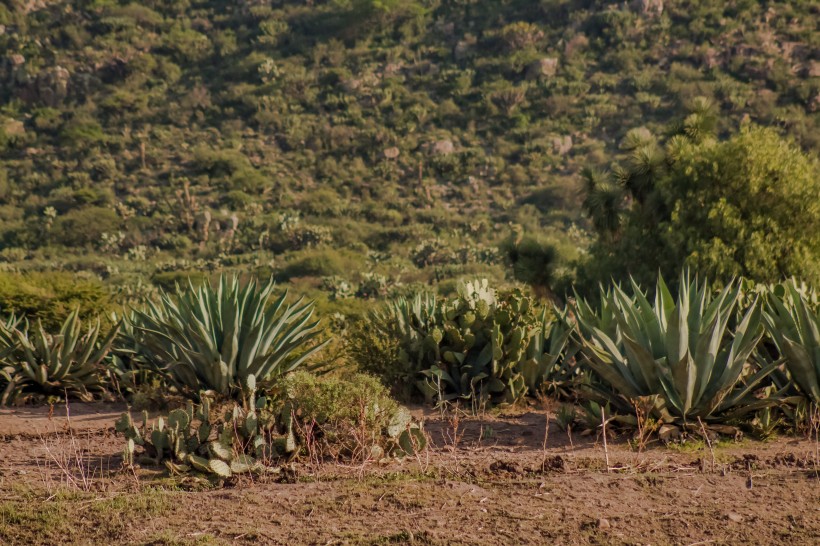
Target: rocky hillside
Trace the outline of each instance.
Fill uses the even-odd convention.
[[[721,110],[721,128],[735,127],[744,118],[776,127],[810,151],[820,149],[820,52],[817,3],[805,1],[636,0],[630,3],[595,0],[245,0],[225,1],[7,0],[0,7],[0,259],[7,270],[71,270],[123,284],[141,279],[164,283],[190,273],[225,268],[270,272],[337,295],[379,295],[407,283],[442,280],[466,274],[508,277],[499,243],[526,231],[555,249],[558,264],[568,264],[590,238],[578,195],[578,172],[585,166],[605,165],[617,156],[619,139],[633,126],[659,129],[683,113],[694,97],[706,96]]]

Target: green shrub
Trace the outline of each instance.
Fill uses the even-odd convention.
[[[120,230],[122,226],[122,220],[113,209],[93,206],[72,210],[64,215],[57,217],[51,232],[59,243],[71,247],[83,247],[99,243],[103,233],[114,233]]]
[[[396,394],[406,394],[412,384],[426,399],[441,402],[468,401],[475,410],[485,403],[514,403],[544,386],[572,379],[563,363],[571,361],[568,329],[548,324],[547,313],[536,309],[535,302],[517,290],[499,296],[485,280],[459,283],[457,296],[442,299],[428,293],[419,293],[410,299],[400,298],[372,313],[367,322],[356,326],[349,335],[349,352],[363,370],[378,374],[390,385],[396,385]]]
[[[344,377],[317,377],[305,372],[295,372],[278,385],[277,395],[257,394],[255,379],[251,375],[243,386],[242,403],[214,409],[209,398],[204,397],[199,407],[190,402],[185,409],[175,409],[148,427],[147,413],[143,413],[142,427],[136,426],[127,412],[116,422],[116,431],[125,435],[126,443],[123,455],[126,464],[134,464],[137,445],[142,448],[139,458],[155,464],[163,463],[172,475],[196,471],[222,480],[241,474],[277,473],[279,469],[272,466],[281,458],[307,455],[312,463],[327,459],[363,461],[380,460],[387,455],[400,457],[413,454],[426,446],[426,438],[420,426],[413,421],[409,412],[389,398],[384,387],[374,378],[360,374]]]
[[[209,277],[208,273],[194,270],[186,270],[184,271],[174,271],[156,272],[151,278],[151,282],[156,286],[163,290],[170,291],[175,289],[177,285],[188,285],[186,284],[199,285],[208,282]]]
[[[411,454],[425,445],[425,439],[419,427],[412,422],[409,412],[390,397],[386,388],[376,377],[363,374],[354,374],[347,376],[317,376],[301,371],[288,375],[283,382],[283,398],[292,416],[292,426],[298,443],[302,445],[311,459],[356,460],[379,459],[387,453]]]
[[[343,275],[357,267],[354,261],[347,256],[333,249],[316,249],[295,254],[289,262],[279,276],[282,280],[298,277],[312,276],[319,277],[327,277]]]
[[[817,303],[817,293],[803,289],[793,280],[777,287],[767,294],[765,320],[768,332],[785,361],[786,368],[804,395],[815,403],[820,403],[820,307]]]
[[[74,309],[79,309],[80,317],[105,316],[110,307],[111,301],[109,293],[99,281],[81,280],[74,275],[62,272],[40,273],[36,272],[16,273],[0,272],[0,313],[11,314],[41,321],[46,329],[58,328]]]
[[[249,375],[247,383],[243,385],[244,395],[242,405],[233,404],[228,406],[223,414],[219,416],[219,408],[213,409],[211,400],[205,396],[197,407],[190,400],[186,408],[173,410],[167,416],[158,418],[149,429],[147,412],[143,412],[142,426],[135,425],[129,413],[124,413],[115,425],[115,430],[124,435],[126,442],[123,452],[123,462],[131,466],[137,459],[158,465],[163,463],[171,474],[183,474],[194,471],[222,479],[244,474],[274,473],[278,470],[270,466],[275,458],[294,452],[296,448],[292,434],[278,434],[277,418],[265,395],[257,397],[254,377]],[[139,445],[141,453],[135,453]]]

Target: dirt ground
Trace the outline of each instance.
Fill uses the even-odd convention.
[[[652,445],[640,453],[624,439],[613,439],[604,447],[600,437],[566,434],[551,423],[545,448],[546,416],[536,412],[501,417],[461,419],[457,424],[430,411],[423,415],[432,446],[419,457],[387,464],[295,466],[286,480],[244,481],[218,489],[167,478],[161,469],[121,470],[122,439],[113,435],[113,423],[124,407],[110,404],[72,404],[69,428],[64,408],[24,408],[0,411],[0,544],[322,544],[684,544],[820,544],[820,486],[817,442],[787,436],[763,443],[750,440],[723,442],[711,448],[699,441],[675,448]]]

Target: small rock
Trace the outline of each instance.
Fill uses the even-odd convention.
[[[395,159],[400,156],[400,152],[399,148],[395,147],[386,148],[383,152],[384,157],[388,159]]]
[[[681,436],[681,432],[679,428],[673,425],[663,424],[658,433],[659,438],[662,442],[667,443],[671,441],[678,440]]]
[[[467,58],[471,53],[473,49],[474,44],[469,41],[461,40],[454,46],[453,51],[453,56],[456,62],[461,61]]]
[[[554,137],[552,141],[553,151],[560,155],[564,155],[568,154],[571,150],[573,146],[573,141],[571,135],[566,135],[562,136],[558,136]]]
[[[362,83],[360,79],[350,78],[341,82],[341,87],[348,93],[352,93],[359,89]]]
[[[598,528],[601,529],[609,529],[611,526],[609,520],[604,518],[600,518],[597,523]]]
[[[732,512],[730,512],[727,517],[731,521],[736,522],[734,523],[739,523],[743,522],[743,516],[739,514]]]
[[[438,155],[448,155],[454,152],[454,145],[452,141],[448,139],[438,141],[433,144],[432,149],[433,154]]]
[[[403,63],[387,63],[384,68],[384,75],[394,75],[400,72],[403,68]]]
[[[531,64],[527,67],[526,76],[526,80],[536,80],[545,77],[552,77],[557,73],[559,59],[550,57],[551,58],[543,58]]]

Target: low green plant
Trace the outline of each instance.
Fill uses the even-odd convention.
[[[39,320],[32,327],[26,319],[9,318],[5,323],[0,323],[0,405],[24,402],[39,398],[59,399],[65,396],[87,402],[105,391],[105,368],[102,363],[111,348],[118,331],[118,325],[105,332],[97,319],[84,332],[79,315],[79,309],[75,309],[66,319],[58,333],[54,334],[47,332]]]
[[[576,411],[574,406],[567,404],[562,404],[559,408],[556,414],[556,424],[561,431],[568,431],[574,422],[576,417]]]
[[[59,328],[72,313],[79,308],[79,316],[86,317],[97,315],[105,322],[105,312],[111,305],[110,295],[103,284],[95,280],[78,279],[78,275],[57,271],[49,271],[48,273],[34,272],[17,273],[7,272],[0,272],[0,310],[5,314],[13,314],[20,317],[24,317],[31,321],[39,320],[47,330]]]
[[[205,284],[195,287],[191,284],[172,293],[162,292],[157,303],[149,302],[147,309],[135,311],[131,322],[133,329],[131,344],[143,360],[183,393],[195,397],[200,391],[207,390],[223,396],[239,396],[249,376],[253,376],[263,385],[299,367],[324,346],[318,340],[321,330],[318,320],[312,320],[313,303],[301,299],[291,304],[287,303],[287,290],[269,303],[274,287],[273,281],[261,284],[253,279],[243,286],[237,276],[222,275],[216,285]]]
[[[593,395],[628,413],[630,409],[623,403],[643,397],[655,397],[655,406],[648,410],[648,415],[668,422],[690,423],[697,419],[710,420],[740,416],[771,404],[769,399],[756,399],[752,394],[775,368],[775,363],[760,369],[749,360],[763,334],[760,306],[756,300],[744,313],[737,310],[740,288],[732,282],[714,297],[706,283],[700,285],[685,273],[681,279],[679,296],[675,300],[661,277],[657,282],[654,303],[650,302],[637,284],[632,280],[633,296],[628,296],[618,285],[602,294],[603,300],[599,313],[591,313],[589,305],[582,301],[575,308],[583,344],[583,363],[596,375],[597,381],[588,385]]]
[[[493,403],[515,403],[528,393],[526,379],[519,369],[519,363],[525,360],[529,340],[538,323],[533,301],[516,290],[499,299],[486,280],[460,283],[457,296],[440,303],[436,327],[425,336],[421,351],[414,355],[417,361],[425,361],[425,365],[420,371],[423,377],[417,384],[428,399],[435,398],[442,403],[460,399],[471,400],[474,405],[489,401]]]
[[[425,338],[424,333],[433,329],[436,323],[437,298],[435,294],[421,290],[410,297],[400,297],[384,304],[363,319],[354,324],[347,336],[347,352],[349,357],[359,368],[363,372],[379,376],[391,389],[393,394],[404,400],[412,399],[418,392],[416,385],[418,371],[424,364],[412,359],[410,355],[420,352]]]
[[[141,426],[136,426],[129,412],[121,415],[114,428],[125,437],[126,443],[123,453],[125,463],[145,462],[156,465],[164,464],[171,474],[199,473],[223,479],[243,474],[279,473],[278,463],[304,453],[316,463],[325,458],[366,460],[413,454],[427,444],[421,426],[413,421],[408,411],[391,400],[385,389],[374,377],[356,374],[348,378],[317,377],[306,372],[295,372],[278,384],[274,394],[257,392],[254,375],[249,375],[240,401],[215,409],[210,397],[203,395],[199,405],[189,401],[185,408],[174,410],[149,425],[146,411]]]
[[[165,465],[171,474],[183,474],[194,471],[221,478],[228,478],[239,474],[277,472],[270,464],[275,458],[294,452],[296,448],[290,430],[278,435],[277,415],[272,409],[267,396],[256,397],[255,377],[249,374],[244,391],[243,403],[227,408],[222,418],[214,418],[211,400],[206,396],[201,397],[202,403],[198,406],[189,401],[186,408],[173,410],[165,417],[160,417],[149,428],[147,415],[144,411],[142,427],[135,426],[129,413],[123,413],[115,425],[116,431],[124,435],[126,440],[123,456],[124,462],[129,465],[139,461]],[[141,454],[136,454],[136,447],[141,446]]]
[[[291,418],[287,425],[295,434],[297,442],[307,453],[310,458],[317,461],[327,457],[336,460],[357,460],[380,459],[388,455],[404,456],[414,454],[426,446],[426,438],[420,425],[413,420],[408,410],[390,397],[386,388],[376,377],[358,373],[345,376],[316,376],[304,371],[298,371],[284,378],[282,385],[283,419]]]
[[[530,337],[525,356],[519,361],[517,368],[523,376],[529,393],[542,392],[548,394],[560,395],[565,398],[570,397],[570,389],[579,375],[581,369],[576,364],[576,356],[581,346],[573,339],[573,329],[566,311],[557,314],[553,320],[549,320],[545,310],[539,321],[541,326]]]
[[[429,401],[440,402],[469,401],[475,410],[487,404],[516,403],[529,394],[544,391],[560,391],[575,379],[576,372],[574,355],[576,351],[571,340],[572,331],[565,313],[558,312],[559,321],[545,310],[538,311],[536,301],[517,290],[498,295],[486,279],[458,283],[454,297],[438,298],[430,292],[421,292],[410,298],[398,298],[375,312],[351,336],[351,353],[366,369],[381,376],[387,384],[411,385]]]

